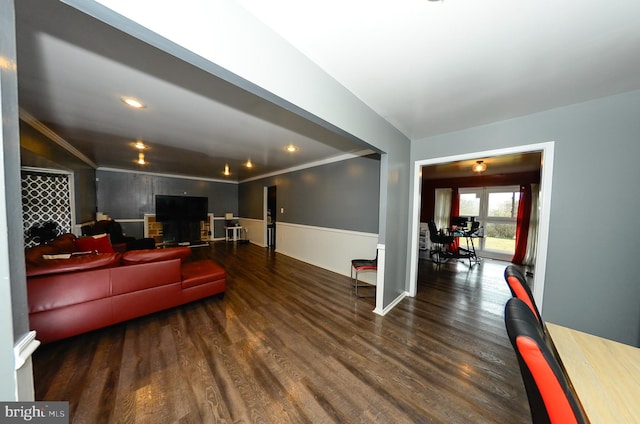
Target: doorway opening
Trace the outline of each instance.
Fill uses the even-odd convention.
[[[266,205],[265,216],[266,228],[265,243],[266,247],[275,250],[276,246],[276,222],[277,210],[276,212],[277,204],[277,186],[270,186],[266,188]]]
[[[414,161],[414,181],[412,219],[410,225],[410,260],[408,292],[410,296],[415,296],[417,292],[417,273],[420,227],[420,214],[422,188],[421,171],[423,166],[430,166],[468,160],[475,160],[479,158],[495,157],[521,153],[540,152],[542,155],[540,177],[539,220],[537,239],[537,250],[535,254],[535,272],[532,290],[537,303],[540,309],[542,308],[544,288],[549,227],[553,164],[554,142],[549,142],[488,151],[484,151],[454,156]]]

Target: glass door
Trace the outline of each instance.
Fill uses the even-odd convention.
[[[480,223],[484,237],[478,240],[477,250],[484,256],[505,260],[509,260],[515,252],[515,244],[516,224],[520,194],[518,186],[506,186],[504,187],[464,188],[459,189],[460,197],[460,216],[467,216],[474,217]]]

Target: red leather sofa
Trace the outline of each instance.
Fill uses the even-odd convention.
[[[211,260],[185,261],[192,251],[189,247],[154,249],[72,255],[76,250],[76,240],[74,234],[64,234],[46,245],[26,249],[27,281],[30,326],[36,333],[39,340],[46,343],[69,337],[224,292],[226,288],[226,272]],[[51,256],[62,254],[65,258]]]

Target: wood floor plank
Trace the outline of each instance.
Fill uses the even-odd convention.
[[[522,423],[530,422],[528,406],[516,359],[504,329],[503,310],[510,293],[502,276],[506,263],[486,261],[473,268],[454,262],[438,267],[428,261],[419,261],[417,297],[405,299],[384,317],[374,314],[375,298],[355,298],[347,276],[340,275],[251,244],[216,243],[210,248],[193,249],[192,259],[209,258],[227,270],[227,291],[223,297],[213,297],[41,347],[34,355],[34,374],[37,400],[69,400],[72,422],[103,423]]]

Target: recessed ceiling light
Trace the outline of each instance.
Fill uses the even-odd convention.
[[[291,144],[287,146],[286,149],[289,152],[294,152],[298,151],[298,149],[295,145]]]
[[[145,106],[140,100],[130,97],[122,97],[121,99],[123,102],[131,107],[139,109],[145,107]]]
[[[138,156],[138,160],[135,162],[140,165],[145,165],[149,163],[145,161],[144,153],[140,152]]]
[[[140,149],[138,150],[143,150],[147,147],[142,141],[138,140],[135,144],[135,148]]]
[[[228,176],[232,175],[231,174],[230,171],[229,166],[228,164],[225,164],[224,168],[223,175]]]
[[[250,159],[245,163],[245,167],[250,168],[254,167],[253,166],[253,165]]]

